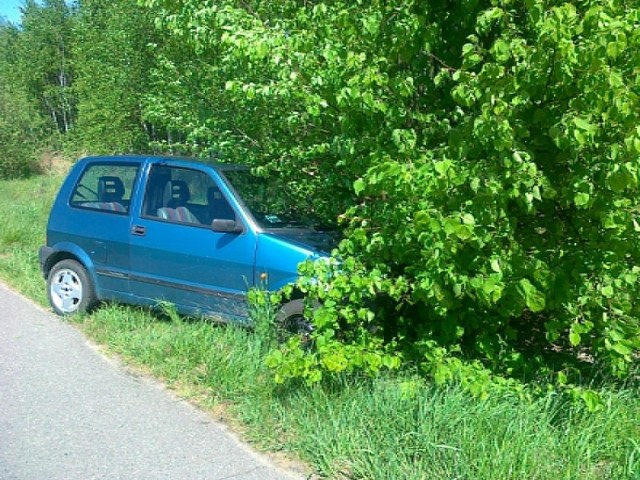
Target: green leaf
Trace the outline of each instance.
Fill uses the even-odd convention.
[[[501,271],[501,269],[500,264],[498,259],[492,259],[491,262],[491,267],[494,272],[500,273]]]
[[[355,180],[353,185],[356,195],[359,195],[364,191],[365,187],[365,183],[363,179],[359,178]]]
[[[449,217],[445,219],[443,227],[446,234],[449,235],[454,234],[457,230],[460,225],[460,222],[458,218],[454,217]]]
[[[582,146],[586,144],[588,141],[587,137],[583,131],[577,129],[573,131],[574,138],[577,140],[578,144]]]
[[[495,57],[498,62],[504,62],[508,60],[511,55],[511,51],[510,44],[506,41],[502,39],[498,39],[494,44],[493,49],[493,53]]]
[[[622,192],[634,183],[634,176],[625,168],[619,168],[607,176],[607,184],[610,189],[617,193],[621,193]]]
[[[506,13],[501,8],[497,7],[493,7],[483,11],[478,17],[476,25],[476,30],[480,33],[484,33],[488,31],[494,23],[498,21]]]
[[[470,225],[458,224],[455,230],[455,233],[457,237],[461,240],[466,240],[470,239],[473,235],[473,227]]]
[[[504,284],[492,276],[485,279],[482,283],[482,291],[486,296],[486,300],[490,303],[495,303],[499,301],[502,295],[504,288]]]
[[[597,392],[590,390],[585,390],[580,393],[579,397],[584,403],[586,407],[589,412],[595,412],[602,409],[604,406],[604,401],[601,395]]]
[[[579,117],[575,117],[573,121],[576,126],[577,127],[582,130],[589,131],[593,130],[593,126],[590,121],[584,118]]]
[[[464,215],[463,213],[462,220],[463,224],[467,225],[471,225],[471,226],[475,225],[475,219],[472,214],[465,213]]]
[[[606,285],[601,288],[601,291],[602,295],[608,298],[612,298],[614,295],[614,290],[612,286],[610,285]]]
[[[605,217],[605,218],[603,222],[603,227],[606,229],[615,229],[619,227],[618,223],[617,223],[615,218],[614,215],[610,214]]]
[[[574,197],[574,201],[575,205],[579,207],[583,207],[587,205],[588,204],[590,199],[590,195],[588,193],[584,192],[579,192],[581,193],[577,193]]]
[[[607,47],[607,55],[612,58],[616,58],[620,55],[621,51],[622,51],[621,46],[618,42],[610,42]]]
[[[581,342],[581,335],[577,332],[572,329],[571,328],[569,335],[569,340],[571,345],[574,346],[578,346]]]
[[[631,353],[634,351],[625,344],[621,342],[611,342],[610,345],[610,349],[623,356],[627,356],[632,354]]]
[[[445,175],[446,173],[452,165],[453,163],[449,160],[441,160],[443,161],[439,161],[435,162],[434,167],[436,171],[437,172],[441,175]]]
[[[476,101],[472,90],[469,90],[464,84],[459,84],[452,90],[451,94],[454,101],[460,105],[468,107],[472,105]]]
[[[540,312],[545,309],[546,303],[544,294],[537,289],[528,279],[521,279],[518,285],[521,292],[524,298],[526,306],[533,312],[536,313]]]

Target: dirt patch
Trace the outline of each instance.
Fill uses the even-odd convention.
[[[44,151],[40,156],[38,163],[40,169],[43,173],[62,176],[66,175],[73,164],[73,161],[63,156],[60,152],[48,151]]]

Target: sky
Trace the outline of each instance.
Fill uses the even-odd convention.
[[[19,23],[20,19],[20,12],[19,7],[23,4],[23,0],[0,0],[0,17],[3,17],[11,22],[15,23]]]

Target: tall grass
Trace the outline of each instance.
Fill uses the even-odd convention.
[[[470,397],[454,386],[439,389],[408,373],[371,379],[346,376],[313,388],[301,385],[276,386],[262,360],[273,338],[268,335],[268,319],[253,331],[231,326],[220,326],[204,320],[179,317],[168,305],[160,312],[119,305],[106,305],[90,315],[73,319],[86,334],[131,365],[163,380],[182,395],[223,415],[240,430],[245,438],[269,451],[281,451],[305,461],[313,471],[329,478],[386,479],[640,479],[640,401],[637,379],[625,387],[603,386],[604,409],[591,413],[552,394],[529,402],[505,394],[482,401]],[[43,242],[47,212],[60,178],[39,177],[28,180],[0,183],[0,232],[0,277],[40,303],[45,303],[44,284],[37,267],[37,247]]]
[[[46,225],[48,213],[62,178],[54,176],[39,176],[26,180],[0,181],[0,243],[0,277],[25,294],[43,304],[46,298],[38,263],[38,248],[45,243]]]

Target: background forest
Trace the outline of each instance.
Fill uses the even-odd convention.
[[[343,371],[371,373],[405,366],[439,382],[457,380],[480,397],[496,386],[514,388],[540,378],[590,401],[589,391],[577,387],[587,370],[622,379],[634,370],[640,343],[640,250],[640,12],[636,1],[612,0],[472,0],[454,1],[386,0],[357,1],[157,0],[80,0],[67,6],[62,0],[25,1],[21,25],[0,23],[0,177],[28,176],[42,169],[43,152],[60,151],[71,157],[86,153],[170,153],[217,157],[285,177],[291,189],[314,198],[319,214],[345,231],[336,262],[302,266],[303,273],[316,279],[297,286],[319,307],[312,312],[316,348],[306,351],[295,339],[272,352],[268,360],[279,382],[300,377],[310,384]]]

